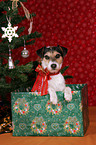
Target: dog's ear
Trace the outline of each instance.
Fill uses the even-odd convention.
[[[62,46],[58,45],[59,48],[62,52],[64,57],[67,53],[68,49]]]
[[[45,46],[40,49],[36,51],[38,56],[42,58],[43,58],[43,54],[44,50],[46,47]]]

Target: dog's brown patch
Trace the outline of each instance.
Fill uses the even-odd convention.
[[[44,56],[43,60],[48,63],[49,63],[50,60],[54,62],[54,61],[58,63],[59,64],[61,64],[63,61],[63,59],[60,53],[56,51],[49,51],[51,52],[47,52]]]

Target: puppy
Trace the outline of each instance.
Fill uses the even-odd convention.
[[[65,86],[65,82],[64,78],[60,72],[61,66],[62,68],[63,60],[64,57],[67,53],[67,48],[63,47],[58,45],[59,46],[52,46],[51,48],[51,46],[40,48],[42,49],[37,50],[37,55],[41,57],[42,60],[41,61],[42,68],[45,70],[46,69],[49,71],[51,79],[48,80],[48,92],[50,96],[50,102],[54,103],[52,104],[57,104],[58,100],[56,93],[56,91],[62,91],[64,92],[64,96],[66,101],[71,101],[72,97],[71,90],[71,88]]]

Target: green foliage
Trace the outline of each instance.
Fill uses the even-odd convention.
[[[65,81],[67,79],[73,78],[73,76],[68,75],[64,76]]]
[[[60,71],[62,75],[69,67],[70,66],[66,66],[62,69],[60,70],[62,71]]]
[[[61,71],[61,75],[62,74],[66,73],[65,72],[69,67],[70,66],[66,66],[62,69],[61,69],[60,73]],[[67,79],[73,78],[73,76],[68,75],[64,76],[65,81]]]

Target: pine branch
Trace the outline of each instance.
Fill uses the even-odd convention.
[[[68,75],[64,76],[65,81],[67,79],[73,78],[73,76]]]
[[[69,67],[70,66],[65,66],[64,68],[60,70],[61,74],[63,74]]]

